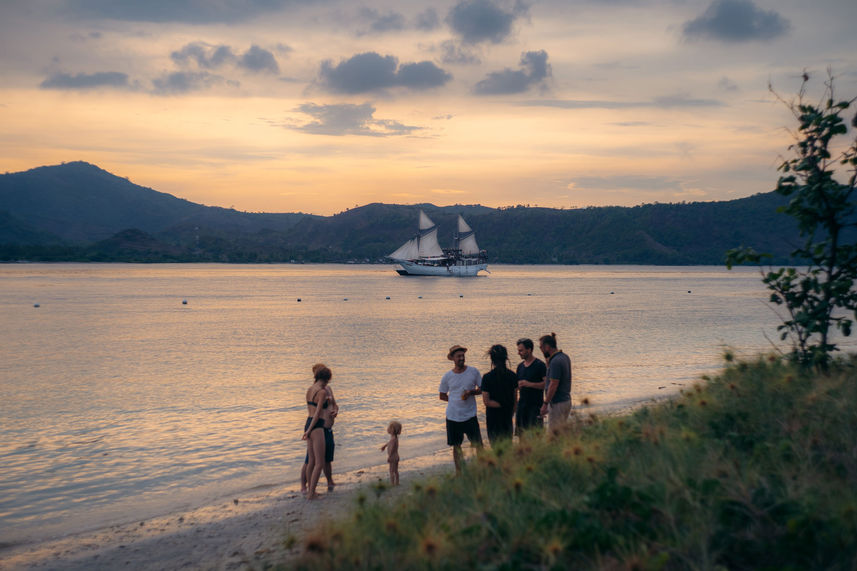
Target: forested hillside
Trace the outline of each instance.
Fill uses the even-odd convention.
[[[439,241],[443,247],[451,247],[457,216],[461,213],[476,233],[479,246],[488,251],[490,263],[587,264],[721,264],[727,250],[744,244],[775,255],[777,261],[784,261],[796,242],[796,227],[790,218],[776,211],[785,199],[772,192],[730,201],[571,209],[532,208],[523,206],[492,208],[476,205],[447,206],[370,204],[327,217],[296,213],[251,213],[197,204],[137,185],[88,163],[77,162],[0,176],[0,261],[72,261],[305,262],[378,262],[416,233],[419,209],[423,209],[439,225]]]

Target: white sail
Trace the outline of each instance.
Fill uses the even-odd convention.
[[[387,256],[394,260],[416,260],[420,258],[436,258],[445,256],[437,238],[437,228],[433,221],[421,210],[419,220],[419,227],[420,231],[418,236],[408,241],[395,251]]]
[[[437,237],[437,227],[434,227],[425,234],[421,234],[419,241],[419,257],[424,258],[443,257],[444,255],[443,251],[439,244]]]
[[[423,212],[425,211],[420,210],[419,223],[419,228],[421,232],[429,229],[435,226],[434,222]]]
[[[475,238],[475,234],[470,226],[466,222],[459,214],[458,219],[459,249],[460,248],[463,255],[478,255],[480,251]]]
[[[419,247],[417,238],[414,238],[408,241],[395,251],[387,256],[394,260],[416,260],[419,256]]]
[[[420,217],[419,221],[420,235],[418,239],[419,249],[419,258],[425,258],[444,257],[443,251],[439,244],[437,237],[437,228],[433,221],[420,209]]]

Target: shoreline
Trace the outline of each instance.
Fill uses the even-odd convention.
[[[135,569],[197,568],[208,569],[252,569],[264,561],[285,561],[299,553],[305,532],[325,519],[343,514],[350,510],[359,491],[379,481],[388,482],[388,467],[386,463],[334,474],[336,486],[332,492],[327,491],[323,475],[318,488],[320,499],[310,502],[301,494],[298,481],[251,489],[198,506],[184,507],[157,516],[68,533],[60,536],[0,546],[0,570],[19,570],[46,569],[66,571],[78,571],[129,567]],[[388,493],[405,493],[412,481],[454,471],[449,449],[443,449],[403,461],[400,465],[401,485]],[[655,405],[676,396],[672,390],[653,397],[633,399],[613,407],[574,407],[579,416],[591,412],[609,417],[627,415],[644,406]],[[286,546],[288,538],[293,539],[291,547]],[[465,455],[470,455],[470,447],[465,447]]]
[[[239,496],[192,508],[182,509],[156,517],[79,532],[73,532],[59,537],[0,548],[0,569],[104,570],[125,567],[136,569],[175,569],[183,567],[205,569],[254,569],[263,561],[282,561],[299,553],[303,534],[326,518],[339,515],[349,510],[359,490],[379,481],[388,482],[387,463],[333,475],[337,486],[327,493],[324,477],[319,484],[320,499],[309,501],[300,493],[298,481],[261,490],[250,490]],[[400,467],[402,485],[394,489],[397,494],[408,490],[411,481],[453,471],[453,462],[448,450],[441,450],[430,455],[403,460]],[[286,544],[290,537],[293,541],[290,549]]]

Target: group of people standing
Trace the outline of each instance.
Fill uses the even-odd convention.
[[[510,369],[507,349],[501,344],[492,345],[488,351],[492,369],[482,377],[476,368],[465,364],[467,348],[460,345],[451,346],[446,357],[453,362],[453,368],[444,375],[439,386],[439,399],[447,402],[446,413],[447,444],[452,447],[457,472],[461,469],[463,439],[465,435],[472,445],[482,446],[481,430],[478,423],[476,396],[481,395],[485,408],[486,430],[491,443],[503,438],[511,438],[514,432],[520,435],[522,431],[543,426],[543,418],[548,417],[548,426],[552,430],[567,422],[571,409],[571,364],[569,356],[558,348],[555,332],[539,338],[539,347],[545,357],[544,362],[534,356],[534,342],[529,337],[517,340],[517,351],[521,361],[514,372]]]
[[[439,389],[439,399],[446,402],[446,422],[447,444],[452,447],[456,471],[461,470],[463,440],[465,435],[473,446],[482,446],[481,432],[477,416],[476,396],[481,395],[484,404],[487,435],[492,443],[530,429],[543,427],[543,419],[547,416],[549,429],[554,430],[567,421],[571,410],[571,364],[569,356],[557,348],[556,334],[540,336],[539,347],[546,360],[541,360],[534,355],[534,342],[527,337],[517,340],[517,352],[521,360],[515,371],[510,370],[508,352],[505,346],[498,344],[491,346],[487,354],[491,363],[491,370],[482,376],[476,368],[465,364],[467,347],[453,345],[446,356],[455,366],[442,377]],[[313,366],[314,383],[306,391],[307,418],[302,438],[307,441],[307,453],[301,475],[301,489],[308,499],[315,499],[317,485],[323,471],[326,477],[329,491],[333,490],[332,467],[335,446],[332,429],[339,409],[329,384],[333,374],[327,366],[320,363]],[[402,424],[394,420],[386,429],[391,439],[380,448],[387,451],[391,483],[398,484],[398,437],[402,430]]]

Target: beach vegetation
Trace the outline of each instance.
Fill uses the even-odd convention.
[[[324,521],[306,535],[301,554],[283,567],[305,569],[855,569],[857,559],[857,359],[832,360],[826,372],[818,372],[777,358],[727,362],[722,373],[683,391],[670,400],[647,406],[624,416],[578,415],[566,429],[552,434],[534,430],[515,442],[507,441],[468,460],[460,476],[445,475],[412,484],[404,493],[390,495],[379,485],[342,518]]]
[[[857,290],[853,287],[857,276],[857,204],[854,199],[857,188],[857,131],[848,131],[847,116],[855,100],[837,99],[834,90],[834,77],[829,73],[820,101],[810,102],[806,90],[811,78],[805,72],[801,89],[795,99],[782,100],[795,117],[798,127],[793,134],[795,141],[789,148],[791,155],[780,164],[776,192],[790,200],[778,209],[797,221],[802,242],[791,254],[793,266],[787,267],[763,269],[762,281],[770,291],[770,303],[785,309],[787,314],[779,328],[782,340],[791,339],[793,347],[790,358],[805,365],[825,367],[838,347],[831,338],[834,332],[847,336],[851,335],[853,321],[850,315],[857,315]],[[758,264],[769,255],[758,253],[751,248],[740,248],[727,252],[727,265],[746,263]],[[840,145],[841,138],[851,136],[853,140]],[[857,114],[850,123],[857,129]]]

